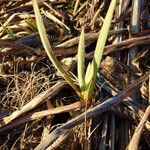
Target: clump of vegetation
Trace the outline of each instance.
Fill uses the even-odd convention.
[[[50,45],[49,41],[47,37],[45,27],[44,29],[44,24],[42,20],[38,6],[35,0],[32,0],[33,5],[36,17],[36,18],[38,29],[43,45],[48,56],[56,68],[61,74],[62,76],[76,92],[82,100],[86,101],[90,101],[92,97],[93,90],[95,85],[96,78],[98,70],[99,69],[102,56],[105,45],[109,31],[110,26],[116,4],[116,0],[112,0],[111,4],[110,5],[105,19],[99,36],[98,39],[94,55],[94,57],[91,63],[89,63],[86,73],[83,72],[85,72],[84,63],[84,53],[85,49],[84,42],[84,28],[82,31],[79,42],[78,55],[78,77],[79,87],[76,86],[78,85],[74,84],[74,82],[75,79],[72,79],[65,69],[62,66],[59,62],[54,55],[53,51]]]

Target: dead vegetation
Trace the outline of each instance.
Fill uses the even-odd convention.
[[[147,0],[118,0],[105,48],[103,53],[103,57],[99,71],[97,75],[96,84],[91,103],[81,101],[74,91],[62,78],[50,62],[40,40],[37,28],[32,4],[30,0],[1,0],[0,3],[0,98],[0,149],[5,150],[23,149],[24,150],[30,149],[43,150],[63,149],[105,150],[136,150],[140,149],[143,150],[150,149],[150,121],[149,117],[150,111],[150,39],[150,2]],[[52,46],[53,52],[58,59],[73,76],[77,74],[76,65],[76,57],[81,29],[84,25],[85,33],[85,45],[86,49],[85,60],[86,65],[92,59],[97,39],[107,11],[110,1],[108,0],[85,0],[81,1],[61,0],[56,1],[50,0],[37,0],[43,19],[45,25],[48,38]]]

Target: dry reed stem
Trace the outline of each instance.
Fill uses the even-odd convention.
[[[146,123],[149,117],[150,113],[150,106],[148,106],[144,114],[144,115],[141,120],[134,133],[130,142],[129,147],[128,149],[131,150],[138,150],[138,146],[140,141],[140,138]]]
[[[141,22],[140,23],[141,17],[140,18],[141,13],[141,1],[143,0],[135,0],[137,1],[132,1],[132,6],[131,21],[131,35],[132,33],[136,33],[140,32],[141,24],[140,26]],[[139,51],[139,48],[137,47],[133,47],[129,49],[128,54],[128,64],[134,72],[135,74],[139,72],[139,71],[135,65],[133,64],[133,60],[137,55]],[[138,100],[140,96],[140,92],[138,89],[134,91],[131,95],[132,99],[134,100]],[[133,74],[129,72],[129,76],[128,80],[129,84],[134,80],[136,79],[135,75],[133,75]]]
[[[11,129],[16,128],[18,126],[33,120],[40,119],[44,117],[56,114],[64,113],[65,112],[77,110],[83,108],[86,104],[87,103],[83,102],[77,101],[79,102],[76,102],[72,104],[68,105],[55,108],[42,111],[33,113],[32,114],[28,114],[20,118],[19,118],[14,122],[10,124],[7,123],[5,126],[0,129],[0,133],[4,132]]]
[[[101,141],[99,145],[99,150],[106,150],[106,139],[108,132],[108,114],[106,114],[104,119],[102,132]]]
[[[79,41],[79,36],[74,38],[73,38],[62,43],[55,46],[57,47],[54,48],[63,48],[63,47],[67,48],[71,47],[75,45],[78,45]],[[87,43],[91,42],[91,41],[95,42],[93,41],[97,40],[98,36],[99,36],[99,32],[95,33],[85,33],[85,45],[89,45]],[[121,33],[127,31],[127,29],[123,29],[121,30],[110,30],[109,32],[109,36]]]
[[[69,131],[69,132],[63,134],[50,146],[45,150],[54,150],[58,148],[59,146],[60,148],[62,143],[63,144],[64,140],[65,142],[67,138],[68,139],[72,132],[73,131]]]
[[[114,44],[106,46],[104,51],[103,55],[107,55],[113,52],[122,50],[136,46],[140,46],[144,45],[147,46],[145,45],[150,45],[150,35],[146,35],[148,36],[144,36],[133,38],[126,40],[125,40],[121,42],[116,43],[118,44]]]
[[[2,54],[2,56],[6,54],[13,54],[14,55],[19,54],[25,52],[32,54],[36,56],[37,56],[37,54],[33,48],[27,46],[22,44],[16,43],[10,41],[4,40],[0,40],[0,48],[7,47],[8,48],[12,48],[10,50],[6,52],[1,52],[0,50],[0,57]]]
[[[73,14],[74,16],[80,4],[80,0],[76,0],[75,5],[73,12]]]

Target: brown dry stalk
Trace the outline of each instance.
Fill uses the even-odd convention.
[[[127,149],[132,150],[138,150],[138,147],[140,140],[141,135],[147,121],[149,117],[150,113],[150,106],[148,106],[144,114],[144,115],[141,120],[134,133],[129,145],[129,148]]]
[[[21,44],[17,43],[17,45],[15,42],[4,40],[0,40],[0,48],[3,47],[1,48],[5,47],[3,48],[7,47],[12,48],[6,52],[0,52],[0,55],[1,57],[7,55],[5,54],[10,54],[15,55],[25,52],[32,54],[36,56],[37,56],[37,54],[34,49],[28,46]]]
[[[107,55],[113,52],[114,52],[130,48],[135,46],[150,45],[150,35],[146,35],[148,36],[143,36],[135,38],[133,38],[119,42],[115,44],[113,44],[106,46],[104,51],[103,55]],[[93,56],[93,52],[89,53],[88,52],[87,57],[88,57],[92,58]]]
[[[58,82],[49,89],[41,93],[34,98],[28,103],[18,110],[15,111],[10,115],[6,117],[5,117],[1,120],[0,121],[0,127],[1,127],[9,123],[15,119],[28,112],[29,111],[30,111],[46,100],[47,98],[51,98],[57,94],[66,84],[65,82],[60,82],[62,81]]]
[[[76,45],[77,46],[79,42],[79,36],[74,38],[73,38],[69,40],[55,46],[55,48],[69,48]],[[95,33],[85,33],[85,45],[88,46],[89,44],[89,43],[93,42],[98,39],[99,33],[99,32]],[[123,32],[127,31],[127,29],[124,29],[120,30],[110,30],[109,32],[109,36],[119,34]]]
[[[61,135],[51,146],[46,149],[47,150],[53,150],[58,149],[61,145],[62,144],[71,136],[72,132],[72,130],[66,133]]]
[[[108,132],[108,114],[106,114],[104,120],[103,125],[102,134],[101,141],[99,145],[99,150],[106,150],[106,139]]]
[[[49,133],[50,128],[51,130],[51,126],[54,116],[55,115],[50,115],[46,117],[46,121],[44,126],[43,129],[42,134],[42,138],[40,139],[44,139]],[[49,109],[53,109],[54,108],[49,99],[46,100],[47,106],[48,111]]]
[[[142,83],[148,79],[149,75],[150,74],[146,74],[146,75],[139,79],[134,82],[130,85],[124,90],[117,95],[113,97],[108,99],[97,106],[93,107],[95,108],[90,109],[86,112],[72,119],[61,126],[57,128],[51,133],[43,140],[41,142],[35,149],[36,150],[43,150],[45,149],[53,143],[60,135],[65,133],[67,132],[74,127],[84,122],[85,120],[85,114],[86,116],[86,120],[88,120],[92,118],[93,117],[95,117],[100,114],[106,111],[112,107],[118,105],[120,103],[133,92],[133,90],[139,86]]]
[[[136,46],[146,45],[150,45],[150,35],[146,35],[148,36],[136,37],[138,38],[133,38],[120,42],[116,44],[111,44],[113,45],[107,46],[105,48],[104,55],[106,55],[115,51],[117,51],[125,49]]]
[[[28,122],[36,119],[40,119],[44,117],[52,115],[66,112],[75,110],[83,108],[86,104],[87,103],[83,102],[77,101],[79,102],[76,102],[72,104],[68,105],[55,108],[54,109],[50,109],[38,112],[32,113],[33,114],[28,114],[20,118],[19,118],[12,123],[11,124],[7,124],[3,127],[0,129],[0,133],[4,132],[11,129],[16,128],[18,126]]]

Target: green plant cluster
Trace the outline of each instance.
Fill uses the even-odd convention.
[[[86,101],[90,101],[92,98],[92,96],[95,85],[97,73],[99,68],[102,57],[103,52],[106,42],[108,35],[116,4],[117,0],[111,0],[110,6],[109,7],[105,18],[98,38],[94,55],[92,62],[88,64],[86,71],[85,70],[85,63],[84,65],[85,60],[84,58],[85,48],[84,41],[85,43],[84,36],[84,30],[83,28],[80,37],[78,49],[78,69],[77,67],[78,73],[78,85],[76,85],[74,81],[75,79],[67,73],[67,72],[62,65],[57,59],[54,54],[46,34],[46,32],[42,18],[40,12],[39,8],[37,4],[36,0],[32,0],[34,10],[36,18],[37,27],[39,32],[42,43],[48,56],[55,67],[61,74],[62,76],[75,91],[77,93],[81,100]]]

